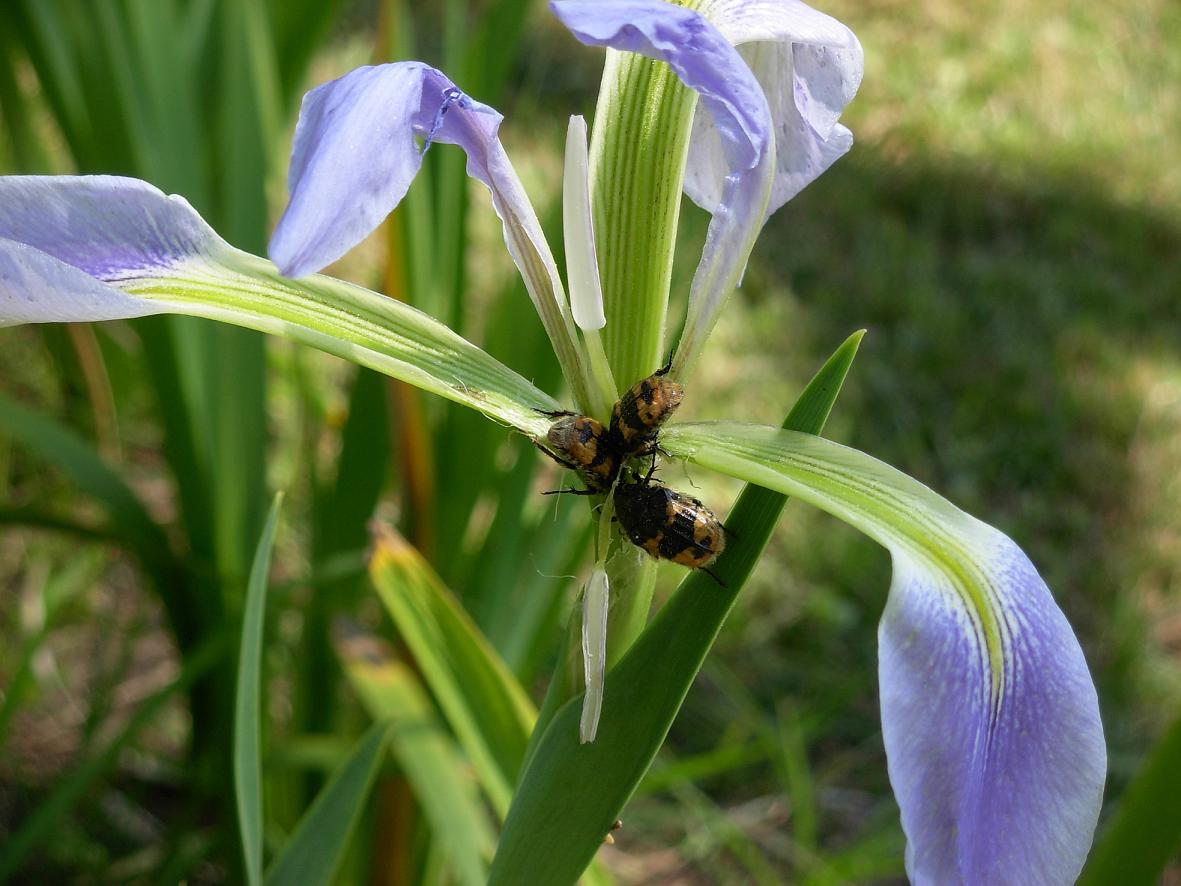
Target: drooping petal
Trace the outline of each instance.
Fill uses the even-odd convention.
[[[209,318],[279,335],[330,352],[478,410],[533,437],[543,436],[553,420],[544,414],[559,407],[551,397],[440,322],[411,307],[356,286],[317,275],[296,282],[281,276],[270,262],[235,249],[220,239],[182,198],[169,197],[143,181],[114,177],[16,177],[0,177],[0,326],[31,322],[94,321],[167,312]]]
[[[503,222],[505,240],[580,403],[586,403],[587,387],[578,357],[572,322],[557,267],[531,203],[499,139],[500,113],[462,93],[441,71],[416,61],[359,68],[315,89],[305,97],[297,127],[289,175],[290,202],[272,237],[268,252],[284,274],[295,277],[316,271],[338,258],[367,236],[404,196],[422,161],[416,138],[423,140],[423,149],[436,142],[459,145],[467,154],[467,172],[490,189],[494,208]]]
[[[852,146],[852,134],[837,121],[859,88],[864,66],[862,47],[853,32],[836,20],[796,0],[713,0],[705,13],[723,35],[738,48],[765,92],[770,108],[777,145],[775,179],[767,214],[773,213],[829,167]],[[721,200],[724,179],[729,171],[719,135],[710,116],[695,116],[685,180],[685,193],[704,209],[711,211]]]
[[[163,274],[210,249],[225,245],[182,197],[168,197],[143,181],[109,176],[0,176],[0,324],[104,320],[143,316],[168,310],[168,305],[133,297],[106,283],[128,278]]]
[[[1080,646],[1046,586],[1024,553],[1006,536],[958,509],[923,485],[863,453],[817,437],[753,425],[703,424],[669,426],[662,435],[662,447],[700,464],[808,501],[865,532],[891,550],[895,573],[879,630],[879,668],[883,730],[890,774],[908,841],[907,871],[915,884],[1068,884],[1077,877],[1090,846],[1102,796],[1107,761],[1096,695]]]
[[[686,85],[698,93],[718,135],[727,170],[717,201],[708,209],[713,213],[703,254],[691,285],[686,322],[671,371],[682,376],[697,357],[723,303],[739,281],[762,223],[771,191],[775,162],[775,149],[769,105],[756,78],[730,42],[700,13],[657,0],[550,0],[551,10],[581,42],[639,53],[666,62]]]
[[[437,71],[419,62],[360,67],[305,94],[295,133],[288,175],[289,202],[270,240],[268,254],[286,276],[299,277],[319,270],[342,256],[374,230],[405,195],[422,162],[415,134],[426,138],[454,104],[453,85]],[[502,118],[493,109],[469,102],[473,114],[482,117],[494,130]]]
[[[173,267],[184,260],[226,245],[182,196],[167,196],[147,182],[132,178],[100,175],[92,176],[0,176],[0,237],[25,243],[101,280],[114,280],[149,269]]]
[[[166,308],[144,299],[134,298],[31,246],[0,237],[0,327],[30,323],[71,322],[123,319],[158,313]]]

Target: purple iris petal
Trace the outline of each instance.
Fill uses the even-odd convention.
[[[836,121],[856,93],[863,73],[863,51],[855,35],[845,25],[797,0],[717,0],[709,6],[709,18],[730,42],[737,46],[765,92],[770,105],[777,141],[775,181],[767,213],[772,214],[849,150],[853,135]],[[711,118],[699,116],[695,118],[685,182],[686,195],[707,210],[718,204],[727,167]]]
[[[32,246],[0,237],[0,327],[29,323],[98,321],[142,316],[164,310],[164,306],[129,296]]]
[[[318,270],[340,257],[369,234],[402,199],[421,166],[422,153],[432,141],[460,144],[469,155],[469,173],[488,184],[488,144],[495,142],[502,116],[493,109],[468,98],[440,71],[416,61],[358,68],[309,92],[304,99],[296,132],[289,174],[290,202],[272,237],[269,253],[284,274],[298,277]],[[424,141],[420,151],[416,136]]]
[[[169,267],[188,257],[198,255],[223,242],[181,196],[168,197],[152,185],[136,179],[108,176],[13,176],[0,178],[0,237],[31,246],[101,280],[114,279],[148,269]]]
[[[656,0],[551,0],[550,9],[582,43],[640,53],[666,62],[686,85],[697,91],[721,137],[729,164],[736,170],[753,168],[764,156],[770,136],[770,116],[762,89],[732,45],[700,13]],[[714,211],[716,204],[705,208]]]
[[[879,630],[879,672],[882,721],[889,771],[907,839],[906,868],[915,886],[1041,886],[1074,882],[1091,845],[1105,781],[1106,755],[1096,693],[1079,644],[1048,589],[1025,554],[1004,534],[972,517],[910,477],[861,452],[819,437],[741,423],[678,423],[662,431],[661,443],[672,455],[793,496],[833,514],[887,547],[895,570]]]
[[[1102,797],[1106,760],[1096,694],[1079,645],[1043,581],[1022,551],[1002,534],[983,526],[974,547],[979,567],[989,578],[995,624],[973,616],[947,581],[901,550],[895,549],[893,588],[879,630],[879,668],[883,730],[891,779],[907,837],[907,870],[915,885],[930,884],[1067,884],[1075,881],[1089,849]],[[988,635],[998,638],[999,662],[990,657]]]
[[[158,273],[224,244],[182,197],[169,197],[147,183],[134,179],[106,176],[69,177],[13,176],[0,178],[0,325],[37,322],[92,321],[141,316],[168,310],[166,302],[135,298],[106,283]]]

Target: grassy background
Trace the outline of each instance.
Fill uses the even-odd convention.
[[[1098,684],[1110,750],[1109,798],[1115,798],[1181,701],[1181,262],[1181,8],[1167,0],[1104,4],[1004,0],[968,5],[932,0],[859,4],[842,0],[825,8],[856,30],[866,50],[866,80],[846,119],[858,139],[851,154],[772,219],[759,244],[744,287],[720,323],[684,415],[778,423],[795,394],[824,357],[854,328],[869,330],[829,434],[895,464],[1012,536],[1033,557],[1078,631]],[[836,522],[793,505],[673,730],[671,740],[605,857],[627,882],[895,883],[901,876],[901,834],[886,777],[877,711],[875,630],[890,578],[886,554]],[[7,531],[0,538],[0,637],[14,637],[47,575],[70,601],[38,670],[38,692],[0,749],[0,821],[20,818],[23,801],[177,670],[151,604],[125,560],[102,555],[79,557],[70,541]],[[553,199],[565,113],[592,111],[599,54],[572,51],[567,37],[539,15],[506,112],[505,140],[540,208]],[[306,454],[330,464],[310,416],[340,417],[340,363],[271,346],[271,485],[289,488],[297,515]],[[118,432],[97,433],[163,520],[173,507],[146,392],[135,393],[133,348],[115,327],[99,332],[120,399]],[[102,853],[104,817],[151,840],[159,818],[169,820],[166,793],[146,797],[151,814],[94,803],[64,829],[50,852],[67,869],[119,875]],[[53,340],[11,329],[0,348],[4,392],[58,410],[83,393],[55,381]],[[496,223],[479,192],[471,216],[477,306],[512,277]],[[188,727],[178,702],[140,740],[129,770],[168,782]],[[33,469],[27,456],[0,439],[7,500],[76,503],[67,485]],[[312,82],[333,75],[369,56],[363,3],[314,66]],[[702,215],[688,209],[676,280],[683,293],[705,230]],[[279,543],[280,580],[307,567],[296,530]],[[719,506],[737,490],[698,471],[686,479]],[[377,281],[376,259],[362,250],[341,271],[371,286]],[[291,636],[299,597],[279,588],[279,637]],[[189,825],[190,844],[213,840],[208,821]],[[269,714],[279,720],[290,713],[280,690]],[[209,865],[194,876],[218,881],[225,871]]]

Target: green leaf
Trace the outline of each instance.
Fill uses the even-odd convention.
[[[433,706],[418,680],[406,665],[394,659],[387,645],[377,638],[358,632],[337,644],[348,676],[370,715],[391,723],[391,749],[422,808],[433,835],[443,849],[457,878],[463,883],[478,886],[486,880],[485,858],[491,854],[494,833],[473,781],[465,776],[466,766],[455,745],[435,715]]]
[[[121,527],[129,538],[135,538],[143,544],[166,544],[166,537],[149,515],[137,496],[91,445],[73,432],[40,412],[30,409],[0,395],[0,428],[60,471],[82,491],[95,499],[105,510],[112,525]]]
[[[665,360],[664,332],[689,135],[698,95],[683,85],[667,65],[630,53],[607,50],[590,148],[590,177],[595,232],[607,324],[601,334],[616,382],[624,388],[655,371]]]
[[[490,644],[419,553],[399,536],[387,529],[377,535],[370,567],[371,578],[402,639],[406,643],[423,678],[473,765],[496,811],[502,818],[507,810],[511,792],[536,713],[527,696]]]
[[[203,261],[186,264],[183,278],[177,270],[120,284],[127,293],[165,302],[170,310],[256,329],[307,344],[473,408],[528,435],[542,437],[552,421],[541,413],[559,408],[557,401],[443,324],[408,305],[351,284],[316,274],[297,280],[282,277],[270,262],[223,246]]]
[[[277,886],[330,883],[342,860],[350,838],[361,816],[366,800],[378,775],[391,730],[390,723],[380,722],[373,725],[357,743],[347,760],[341,765],[302,818],[267,873],[265,882],[270,886]]]
[[[263,815],[261,756],[260,692],[266,589],[274,538],[282,501],[282,492],[275,496],[257,547],[249,579],[242,625],[235,702],[234,745],[235,789],[247,884],[255,886],[262,883]]]
[[[652,762],[737,595],[766,544],[787,497],[764,489],[746,488],[732,510],[726,526],[734,533],[725,553],[713,566],[725,588],[703,573],[691,573],[616,666],[609,671],[597,741],[579,745],[580,697],[566,702],[554,715],[530,754],[492,865],[491,884],[541,883],[556,884],[572,883],[583,871]],[[850,367],[862,334],[857,332],[844,343],[813,378],[784,424],[808,432],[820,432]]]
[[[1114,883],[1136,886],[1157,884],[1165,867],[1181,845],[1181,805],[1176,801],[1181,792],[1181,716],[1178,716],[1152,749],[1117,804],[1112,819],[1096,844],[1078,882],[1080,886],[1103,886]]]

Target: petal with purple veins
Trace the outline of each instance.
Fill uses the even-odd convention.
[[[964,584],[939,576],[932,565],[893,547],[894,576],[887,606],[879,626],[879,671],[883,731],[891,780],[908,840],[906,870],[915,884],[1067,884],[1075,882],[1086,857],[1101,802],[1105,769],[1105,752],[1094,687],[1074,633],[1027,556],[1003,534],[979,523],[965,526],[970,536],[971,567],[979,570],[990,595],[991,617],[971,618],[972,605],[957,596]]]
[[[797,0],[711,0],[704,14],[732,44],[738,47],[767,96],[777,144],[775,180],[767,214],[773,213],[848,151],[852,144],[852,133],[837,122],[860,85],[864,64],[863,51],[855,35],[845,25]],[[711,210],[721,198],[723,182],[729,171],[712,117],[695,116],[685,180],[685,193],[704,209]]]
[[[1106,755],[1096,693],[1079,644],[1045,584],[1025,554],[1006,535],[968,515],[915,480],[865,454],[821,438],[776,429],[734,423],[676,424],[662,432],[662,447],[699,464],[807,501],[866,533],[890,550],[895,571],[879,631],[879,670],[883,732],[890,776],[907,838],[907,871],[915,884],[1069,884],[1077,877],[1090,847],[1104,788]]]
[[[65,322],[80,322],[132,318],[165,311],[166,307],[149,300],[128,295],[32,246],[0,237],[0,327],[30,323]]]
[[[112,176],[0,176],[0,237],[29,245],[99,280],[112,280],[166,268],[226,245],[183,197],[166,195],[142,180]]]
[[[132,296],[110,284],[133,278],[159,276],[210,250],[227,247],[182,197],[166,197],[159,190],[140,180],[108,176],[0,176],[0,324],[109,320],[144,316],[169,310],[167,303]]]

